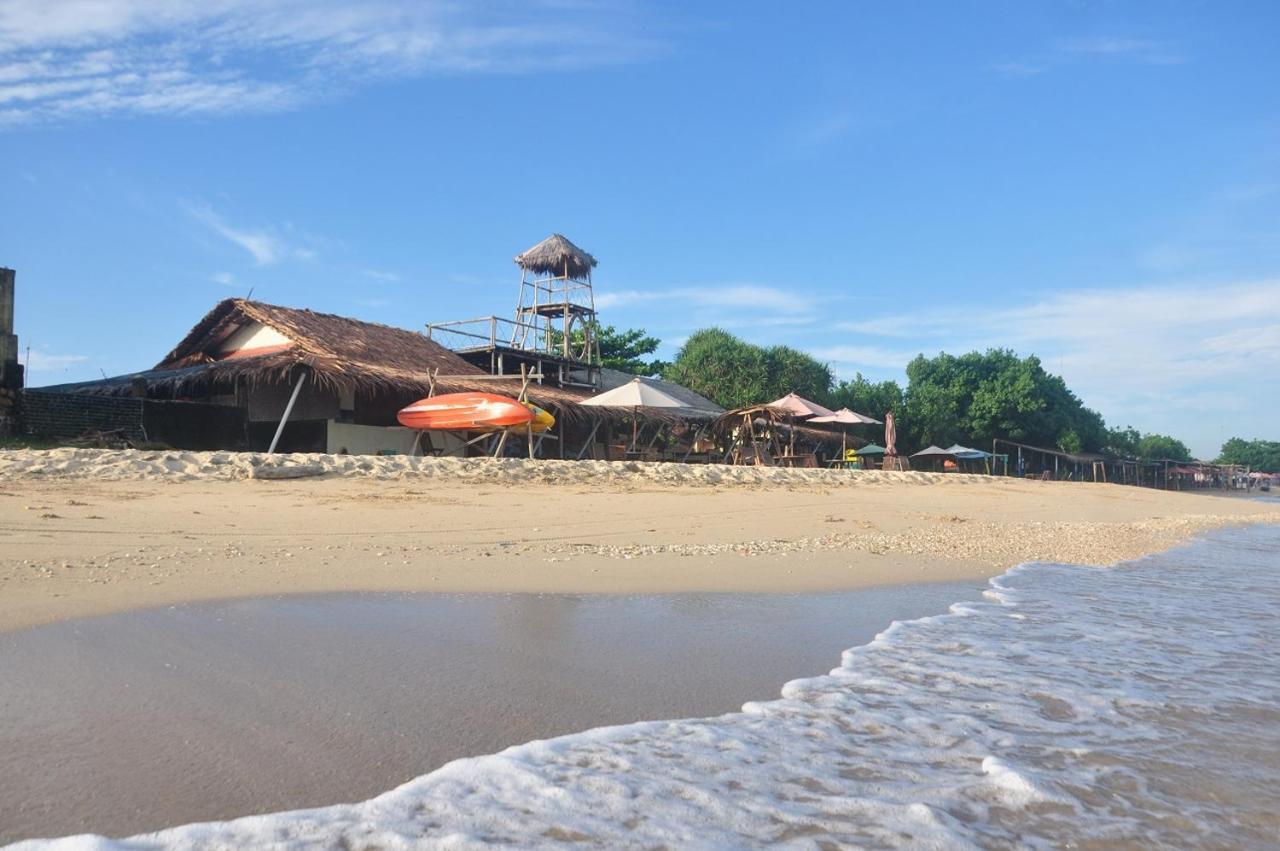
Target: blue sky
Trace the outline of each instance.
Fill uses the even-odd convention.
[[[34,386],[150,367],[219,299],[237,294],[406,326],[513,311],[518,279],[511,256],[557,230],[600,258],[596,279],[604,322],[646,328],[674,349],[692,330],[716,323],[756,342],[794,344],[830,361],[841,376],[898,377],[913,354],[1002,346],[1039,355],[1111,423],[1176,434],[1206,457],[1228,436],[1280,438],[1280,3],[1265,2],[717,3],[578,2],[439,3],[392,0],[349,6],[329,0],[0,0],[0,264],[18,269],[18,330]]]

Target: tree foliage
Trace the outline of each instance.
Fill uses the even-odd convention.
[[[1184,462],[1193,460],[1191,454],[1187,446],[1181,441],[1171,436],[1152,433],[1148,433],[1143,435],[1138,444],[1137,458],[1144,460],[1168,460]]]
[[[1181,441],[1171,436],[1152,433],[1142,433],[1131,427],[1108,429],[1103,447],[1106,452],[1123,457],[1147,461],[1160,460],[1187,461],[1193,460],[1188,447]]]
[[[1060,377],[1046,372],[1036,356],[1020,358],[1010,350],[991,349],[984,353],[972,352],[958,357],[944,353],[929,359],[920,354],[907,365],[908,384],[902,428],[917,445],[964,443],[983,447],[996,437],[1072,451],[1100,449],[1107,438],[1102,416],[1083,405]]]
[[[874,383],[859,373],[853,379],[840,382],[835,386],[830,395],[830,407],[837,409],[846,407],[856,412],[882,420],[887,412],[901,413],[903,404],[903,390],[897,382],[889,380]]]
[[[1253,470],[1271,473],[1280,473],[1280,442],[1259,439],[1249,440],[1233,437],[1223,444],[1217,462],[1224,464],[1241,464],[1250,466]]]
[[[786,346],[762,347],[751,344],[721,329],[710,328],[696,332],[688,338],[664,373],[664,377],[690,388],[726,408],[734,408],[767,402],[793,391],[818,401],[827,397],[833,378],[830,368],[807,354]]]
[[[603,366],[642,376],[659,376],[668,364],[658,358],[646,359],[644,355],[652,355],[662,343],[657,337],[647,336],[645,329],[617,329],[613,326],[602,326],[595,323],[593,327]],[[575,328],[570,332],[572,349],[582,350],[584,338],[582,328]],[[551,333],[551,341],[554,348],[559,349],[564,334],[553,329]]]
[[[645,329],[631,329],[617,330],[612,326],[597,326],[597,334],[603,366],[642,376],[653,376],[660,375],[668,364],[657,358],[645,359],[645,355],[652,355],[660,345],[660,339],[646,335]]]

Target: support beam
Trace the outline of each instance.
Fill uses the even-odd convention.
[[[280,422],[269,447],[268,454],[274,454],[279,440],[295,404],[307,376],[307,372],[303,372],[299,377],[295,385]]]

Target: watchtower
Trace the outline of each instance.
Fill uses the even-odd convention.
[[[592,286],[592,269],[598,264],[595,258],[562,235],[555,234],[515,257],[514,262],[522,269],[520,293],[511,340],[512,348],[538,352],[558,358],[571,367],[583,367],[582,383],[594,384],[594,370],[600,363],[597,317]]]

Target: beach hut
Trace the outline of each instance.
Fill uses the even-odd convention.
[[[242,299],[227,299],[217,304],[158,365],[149,370],[82,383],[43,388],[44,392],[130,397],[159,401],[184,400],[241,413],[220,435],[210,436],[209,447],[267,450],[274,439],[280,451],[368,454],[411,451],[417,434],[397,426],[396,412],[411,401],[433,393],[476,391],[518,396],[523,386],[519,377],[494,377],[421,333],[351,318]],[[534,383],[528,386],[528,400],[554,414],[561,426],[577,427],[582,434],[602,423],[626,423],[628,415],[616,409],[583,406],[589,392]],[[463,440],[446,435],[432,451],[455,451]]]
[[[789,432],[788,453],[779,456],[779,460],[789,465],[795,465],[799,459],[796,454],[794,440],[796,432],[794,426],[796,420],[806,420],[816,417],[829,417],[834,416],[835,412],[817,403],[792,392],[764,406],[785,413],[791,426]]]

